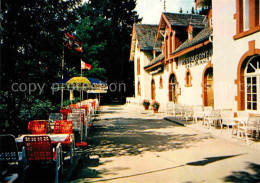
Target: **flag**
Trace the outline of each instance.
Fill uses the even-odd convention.
[[[81,47],[83,47],[83,43],[77,40],[77,38],[69,33],[65,33],[65,39],[66,45],[65,43],[66,47],[70,48],[68,49],[73,49],[80,52],[83,52],[83,48]]]
[[[91,65],[86,63],[81,60],[81,69],[86,69],[91,70]]]

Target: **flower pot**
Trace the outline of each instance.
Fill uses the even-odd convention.
[[[144,105],[145,110],[148,110],[149,108],[149,106]]]
[[[158,113],[158,107],[157,109],[153,109],[154,111],[154,113]]]

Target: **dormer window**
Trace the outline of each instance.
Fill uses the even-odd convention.
[[[187,28],[188,36],[188,41],[192,40],[193,38],[193,27],[189,24]]]
[[[194,33],[190,32],[188,34],[188,40],[194,39],[193,38],[193,34]]]

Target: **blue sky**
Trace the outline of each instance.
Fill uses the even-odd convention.
[[[160,21],[161,14],[164,10],[164,0],[137,0],[137,5],[135,10],[137,11],[140,17],[143,17],[142,23],[145,24],[159,24],[159,19]],[[179,12],[181,6],[185,14],[188,9],[189,14],[193,5],[194,7],[195,5],[194,0],[166,0],[166,12],[177,13]]]

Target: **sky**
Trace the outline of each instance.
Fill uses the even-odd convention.
[[[143,17],[142,24],[159,24],[161,14],[164,10],[164,0],[137,0],[137,4],[135,9],[139,15],[139,17]],[[175,13],[179,13],[179,12],[181,6],[183,10],[183,13],[186,13],[187,11],[190,13],[193,5],[194,7],[195,5],[194,0],[166,0],[166,12]]]

